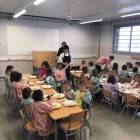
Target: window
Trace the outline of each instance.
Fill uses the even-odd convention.
[[[128,53],[126,54],[131,53],[129,54],[138,53],[136,54],[140,53],[140,25],[130,25],[126,26],[114,26],[114,52],[123,53]]]

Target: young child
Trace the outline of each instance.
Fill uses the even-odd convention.
[[[136,66],[138,68],[138,72],[140,72],[140,62],[138,60],[135,64],[135,68]]]
[[[117,70],[113,70],[112,75],[116,78],[116,82],[118,82],[118,75],[117,77],[118,73]]]
[[[52,71],[51,69],[47,69],[46,71],[46,75],[47,77],[45,81],[48,82],[46,83],[52,86],[54,90],[56,90],[56,86],[54,77],[52,75],[51,77]]]
[[[12,71],[10,75],[10,79],[11,83],[15,82],[15,75],[20,72],[15,71]]]
[[[79,80],[78,82],[78,86],[79,90],[76,91],[75,97],[76,105],[80,107],[84,110],[87,109],[87,105],[91,103],[91,94],[86,88],[86,81],[82,79],[83,80]]]
[[[124,66],[123,64],[122,69],[123,70],[119,71],[118,76],[121,76],[122,78],[122,82],[124,82],[126,77],[127,79],[129,75],[129,74],[127,70],[127,66],[125,64]]]
[[[93,68],[91,77],[90,82],[91,80],[94,84],[93,88],[91,89],[94,91],[98,91],[96,92],[101,91],[100,84],[99,75],[98,77],[98,72],[95,68],[94,70]]]
[[[33,122],[34,128],[38,130],[40,136],[47,136],[53,133],[54,133],[54,125],[49,122],[47,113],[53,110],[53,103],[51,99],[50,101],[50,96],[48,96],[48,98],[47,105],[44,101],[43,103],[43,92],[41,90],[38,90],[34,91],[32,96],[34,101],[31,105],[31,110],[30,108],[32,121]]]
[[[22,92],[24,88],[29,87],[29,82],[27,82],[27,85],[22,83],[23,79],[22,78],[22,74],[20,73],[18,73],[16,74],[14,80],[15,78],[15,82],[14,82],[11,84],[15,89],[16,87],[18,99],[21,100],[22,100],[23,96],[22,98]]]
[[[86,61],[84,60],[83,59],[81,63],[83,64],[81,65],[79,70],[82,71],[83,71],[83,68],[88,66],[86,66]]]
[[[89,62],[88,65],[88,73],[91,74],[92,74],[92,70],[95,69],[93,66],[94,65],[93,62]]]
[[[6,76],[5,78],[8,80],[6,84],[5,82],[5,86],[8,88],[11,88],[11,84],[10,77],[11,73],[14,69],[14,67],[9,65],[9,67],[8,65],[5,72]]]
[[[68,66],[67,64],[63,69],[63,63],[57,63],[57,69],[55,71],[55,77],[57,82],[56,86],[57,84],[57,90],[60,94],[61,92],[62,83],[67,79],[66,76],[65,71]]]
[[[134,79],[134,77],[137,73],[138,75],[138,68],[136,67],[133,68],[133,73],[130,74],[131,79]]]
[[[127,65],[127,71],[129,72],[133,72],[133,66],[131,62],[128,62]]]
[[[133,79],[129,85],[129,87],[138,88],[140,88],[140,74],[135,74],[134,79],[134,81]]]
[[[108,78],[108,73],[107,69],[103,69],[102,74],[103,75],[99,78]]]
[[[113,70],[116,70],[118,73],[118,63],[114,63],[112,68],[110,69],[109,73],[112,74]]]
[[[26,88],[24,88],[22,92],[22,95],[23,97],[21,101],[21,104],[23,108],[24,115],[27,117],[28,121],[31,121],[31,113],[25,111],[24,108],[23,104],[31,106],[30,105],[32,104],[33,100],[31,97],[31,93],[32,93],[31,89],[28,87]]]
[[[50,67],[47,61],[42,62],[41,68],[42,66],[42,68],[40,72],[40,75],[39,75],[42,80],[44,80],[41,78],[46,78],[46,74],[45,76],[46,69],[48,69]]]
[[[63,85],[64,91],[64,93],[67,99],[70,100],[74,100],[75,98],[75,93],[73,89],[71,89],[71,85],[70,81],[65,81]]]
[[[88,72],[88,68],[87,67],[83,67],[83,71],[81,75],[82,75],[88,78],[90,77],[90,74]]]
[[[117,84],[116,83],[116,78],[112,75],[110,75],[107,81],[108,82],[104,84],[103,87],[104,89],[111,92],[111,98],[109,98],[105,96],[105,98],[109,101],[113,100],[117,100],[118,98],[118,94],[115,92],[119,89],[119,85]]]

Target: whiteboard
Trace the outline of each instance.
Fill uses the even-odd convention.
[[[58,51],[59,47],[59,30],[57,29],[53,29],[37,28],[23,27],[11,26],[7,26],[7,33],[8,51],[8,55],[9,55],[30,56],[32,55],[32,51]]]

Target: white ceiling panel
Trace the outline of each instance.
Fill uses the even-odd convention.
[[[88,18],[86,17],[94,18],[98,18],[96,17],[103,18],[110,18],[106,15],[114,17],[122,13],[126,12],[130,12],[140,10],[140,0],[45,0],[44,2],[39,5],[35,6],[32,4],[26,8],[27,12],[26,15],[40,16],[44,17],[61,18],[66,18],[67,14],[68,16],[68,11],[66,10],[70,9],[73,11],[69,14],[71,14],[73,18],[84,19]],[[0,0],[0,12],[13,13],[18,7],[19,6],[23,5],[21,4],[26,0]],[[112,15],[109,14],[112,13]]]

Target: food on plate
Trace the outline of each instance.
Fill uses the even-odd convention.
[[[122,88],[122,91],[126,91],[126,89]]]
[[[72,103],[67,104],[70,105],[70,106],[74,104]]]
[[[54,110],[55,109],[59,107],[57,105],[53,105]]]
[[[138,89],[137,92],[140,92],[140,89]]]
[[[37,90],[39,88],[32,88],[32,90]]]
[[[55,97],[59,98],[62,96],[60,95],[58,95]]]
[[[129,92],[132,94],[134,94],[134,92]]]

